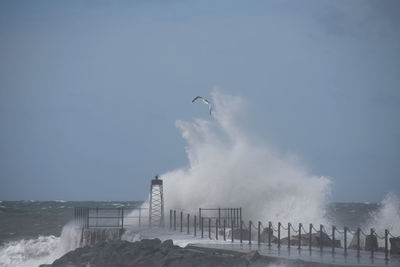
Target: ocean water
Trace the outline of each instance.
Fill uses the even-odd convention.
[[[74,207],[80,206],[93,207],[122,207],[131,208],[139,206],[143,202],[103,202],[37,201],[2,201],[0,204],[0,266],[36,266],[43,263],[50,263],[65,254],[65,253],[78,247],[80,233],[71,223],[74,212]],[[334,203],[327,206],[326,212],[328,219],[339,228],[347,226],[353,229],[359,226],[363,227],[366,232],[367,228],[366,222],[371,221],[374,216],[386,208],[383,203],[378,204],[374,203]]]

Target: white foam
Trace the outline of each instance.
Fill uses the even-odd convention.
[[[78,247],[80,239],[80,231],[72,224],[67,224],[63,229],[60,237],[50,236],[40,236],[35,239],[20,240],[6,243],[0,247],[0,266],[3,267],[9,266],[26,267],[38,266],[45,263],[49,264],[69,251]]]
[[[166,209],[176,209],[180,208],[188,212],[196,213],[199,207],[243,207],[244,218],[248,218],[265,221],[301,223],[325,223],[325,206],[330,194],[330,182],[328,178],[311,175],[293,158],[280,155],[261,142],[256,142],[241,124],[240,120],[249,120],[245,117],[244,102],[240,97],[222,94],[215,89],[211,94],[215,110],[211,119],[195,119],[191,122],[177,121],[176,124],[187,144],[185,148],[190,165],[163,174]]]
[[[367,222],[363,228],[369,233],[369,228],[374,228],[378,235],[383,236],[386,228],[394,236],[400,236],[400,200],[396,194],[392,193],[388,193],[382,201],[378,210],[371,213],[370,218]],[[380,243],[384,242],[381,239]]]

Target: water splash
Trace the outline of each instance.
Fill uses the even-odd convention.
[[[79,246],[80,236],[80,230],[73,224],[71,223],[64,226],[60,237],[50,236],[40,236],[34,239],[23,239],[18,241],[14,241],[6,243],[0,247],[0,267],[12,266],[25,267],[37,266],[45,263],[49,264],[69,251],[75,249]]]
[[[378,210],[371,212],[370,218],[367,222],[363,228],[368,232],[370,228],[374,228],[376,232],[381,236],[385,235],[384,234],[386,228],[390,233],[395,236],[400,236],[400,199],[393,193],[388,193],[382,201]]]
[[[242,207],[245,218],[298,223],[325,223],[325,209],[330,193],[330,179],[311,175],[296,161],[280,155],[267,146],[254,141],[251,136],[241,124],[240,120],[246,120],[244,109],[244,101],[240,97],[223,94],[217,90],[213,90],[212,95],[215,111],[211,120],[195,119],[191,122],[177,121],[176,124],[187,144],[185,149],[189,160],[189,166],[177,169],[162,175],[164,183],[166,208],[180,208],[189,212],[196,212],[198,207]]]

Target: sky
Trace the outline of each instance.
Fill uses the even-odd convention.
[[[333,183],[332,202],[378,202],[389,192],[400,193],[400,1],[323,1],[186,1],[182,0],[160,1],[0,1],[0,200],[142,200],[148,197],[150,179],[157,173],[164,173],[188,164],[184,141],[175,125],[176,120],[190,121],[194,118],[207,118],[207,107],[191,104],[192,97],[200,95],[208,98],[216,86],[224,93],[239,96],[247,102],[244,123],[248,131],[284,154],[296,155],[311,174],[330,177]]]

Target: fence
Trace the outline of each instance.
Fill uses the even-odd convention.
[[[394,236],[386,229],[383,236],[378,235],[372,227],[369,234],[365,233],[359,228],[352,232],[347,226],[342,230],[338,229],[333,225],[329,234],[324,225],[320,224],[317,230],[313,224],[310,223],[307,231],[300,222],[296,228],[290,223],[285,226],[279,222],[275,228],[271,221],[266,228],[259,220],[255,225],[250,219],[247,226],[242,220],[236,224],[236,217],[213,216],[207,217],[202,213],[205,209],[199,209],[199,217],[194,216],[192,217],[188,214],[179,213],[179,218],[177,221],[177,214],[176,210],[170,210],[170,230],[184,232],[200,237],[218,240],[220,238],[226,241],[229,237],[232,243],[238,240],[242,244],[245,239],[250,246],[255,241],[259,247],[263,242],[270,248],[273,243],[277,245],[278,249],[283,245],[287,245],[289,249],[294,246],[300,250],[305,248],[311,251],[313,247],[318,247],[322,253],[324,248],[329,247],[334,255],[336,248],[341,248],[341,241],[337,238],[337,234],[343,236],[343,242],[344,256],[348,255],[348,248],[357,251],[357,257],[360,257],[361,245],[361,238],[365,237],[365,245],[363,250],[370,251],[372,260],[375,252],[382,249],[378,247],[378,239],[383,240],[384,244],[383,252],[385,256],[385,260],[389,261],[389,238],[400,238]],[[348,239],[350,233],[353,237],[353,240],[349,246]],[[227,218],[232,219],[229,224]],[[288,236],[282,238],[283,233]],[[207,209],[209,210],[219,210],[217,209]],[[240,216],[241,220],[241,209],[240,210]],[[229,230],[229,235],[226,234]],[[256,232],[256,238],[254,238]]]
[[[142,208],[140,207],[127,209],[123,207],[119,208],[101,208],[75,207],[74,214],[74,219],[76,223],[84,228],[119,228],[124,229],[124,227],[142,226],[148,224],[149,217],[146,214],[147,208]]]

